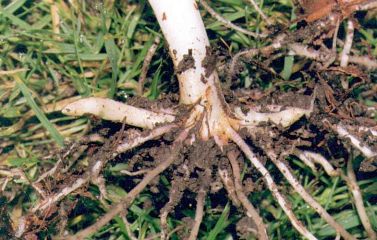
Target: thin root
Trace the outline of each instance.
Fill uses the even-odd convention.
[[[59,201],[69,194],[80,188],[90,181],[93,175],[96,178],[100,173],[105,163],[104,159],[100,158],[97,162],[95,162],[90,170],[90,174],[86,174],[86,175],[82,177],[77,179],[72,185],[65,188],[61,190],[53,196],[49,196],[36,206],[32,210],[33,213],[39,210],[43,211],[51,206],[58,201]],[[158,127],[152,130],[146,135],[140,135],[129,141],[124,142],[117,147],[113,157],[123,152],[125,152],[146,142],[153,139],[158,137],[172,130],[177,125],[173,124],[169,124],[164,126]],[[49,174],[43,174],[43,178],[55,171],[54,169],[59,165],[57,163],[53,168],[47,172]]]
[[[348,177],[344,176],[343,177],[346,181],[352,193],[358,214],[362,224],[364,227],[367,233],[370,240],[376,240],[377,238],[376,232],[373,229],[369,220],[363,201],[363,199],[361,191],[357,183],[356,177],[353,168],[352,162],[352,158],[349,158],[347,165],[347,176]]]
[[[236,74],[236,66],[242,57],[243,58],[252,58],[259,53],[259,50],[257,49],[246,49],[248,50],[241,51],[237,53],[237,54],[233,56],[231,63],[229,67],[229,72],[227,78],[227,85],[230,86],[233,78]]]
[[[177,127],[177,125],[175,124],[168,124],[163,126],[157,127],[152,130],[147,134],[142,134],[136,133],[132,136],[128,136],[127,139],[122,142],[116,149],[113,157],[114,157],[119,154],[127,151],[141,145],[142,144],[150,140],[154,139],[163,135],[169,132],[173,129]]]
[[[127,216],[122,216],[122,221],[124,222],[126,230],[128,235],[131,240],[137,240],[137,239],[133,233],[131,229],[131,225],[128,221],[126,217]]]
[[[296,150],[296,154],[298,158],[299,158],[315,172],[317,172],[315,168],[314,163],[320,164],[324,169],[328,175],[333,177],[338,176],[340,176],[340,171],[334,169],[332,165],[330,164],[328,160],[321,155],[320,154],[309,151],[304,151]]]
[[[302,222],[298,220],[291,208],[290,205],[279,191],[277,186],[269,172],[250,149],[244,140],[232,129],[228,127],[229,136],[234,143],[239,146],[241,150],[246,156],[254,166],[261,174],[265,180],[267,186],[283,210],[287,215],[295,229],[308,239],[313,240],[317,239],[313,234],[309,232]]]
[[[47,209],[57,202],[59,201],[69,194],[75,191],[83,186],[88,182],[89,178],[86,174],[85,176],[79,178],[75,180],[73,184],[68,187],[65,188],[58,193],[50,197],[48,197],[41,202],[39,204],[32,208],[31,212],[34,213],[38,211],[43,211]]]
[[[164,240],[168,238],[168,228],[167,219],[168,215],[174,208],[178,202],[179,202],[183,195],[183,189],[179,189],[182,188],[186,187],[179,184],[182,182],[175,180],[173,180],[170,192],[169,193],[169,200],[161,210],[160,213],[161,234],[161,240]]]
[[[190,233],[188,240],[196,240],[199,232],[200,227],[204,214],[204,204],[206,193],[207,192],[203,189],[205,188],[201,188],[198,193],[197,196],[197,203],[195,215],[194,224]]]
[[[152,170],[150,169],[143,169],[136,171],[132,172],[127,170],[122,170],[119,172],[128,176],[136,176],[143,175],[149,172],[150,171]]]
[[[271,20],[270,22],[270,20],[264,13],[256,3],[254,0],[249,0],[249,1],[254,8],[262,18],[268,25],[272,25],[273,24]]]
[[[377,156],[377,152],[373,151],[370,147],[364,144],[357,138],[353,135],[347,131],[347,130],[343,125],[339,123],[334,128],[334,129],[338,134],[341,138],[347,138],[349,139],[351,144],[357,149],[365,156],[368,158],[371,158]]]
[[[267,156],[271,159],[293,188],[305,201],[307,203],[325,220],[328,224],[334,228],[336,232],[340,234],[344,239],[349,240],[356,240],[356,238],[354,237],[344,229],[342,225],[338,224],[330,214],[310,195],[291,172],[289,168],[284,162],[279,160],[274,152],[270,149],[266,149]]]
[[[161,40],[159,36],[156,36],[154,39],[152,46],[149,48],[147,53],[144,59],[143,65],[141,71],[138,82],[138,95],[141,96],[143,95],[143,91],[144,85],[149,67],[149,66],[154,55],[160,43],[160,39]]]
[[[264,35],[259,34],[249,31],[238,26],[234,24],[230,21],[226,19],[219,14],[213,9],[210,7],[208,3],[204,0],[199,0],[200,3],[210,15],[220,22],[224,24],[224,26],[225,26],[236,31],[240,32],[253,37],[256,38],[260,37],[264,37]]]
[[[120,200],[120,202],[110,208],[111,210],[101,217],[97,222],[72,236],[66,238],[69,240],[82,240],[87,237],[95,233],[96,232],[110,221],[117,215],[129,207],[134,200],[145,188],[152,180],[170,166],[174,161],[177,157],[180,150],[182,146],[182,142],[175,142],[171,148],[171,153],[164,162],[160,163],[157,167],[145,175],[141,182],[130,191],[124,198]],[[187,132],[183,131],[182,134],[187,134]]]
[[[346,67],[348,64],[349,60],[349,56],[351,49],[353,41],[354,31],[354,24],[352,20],[348,20],[347,25],[347,34],[346,38],[341,55],[340,60],[340,66],[342,67]]]
[[[218,172],[221,179],[223,183],[224,187],[228,193],[228,195],[232,202],[234,206],[239,207],[240,205],[240,201],[237,196],[236,189],[233,181],[229,175],[229,173],[227,169],[221,169],[219,168]]]
[[[228,153],[228,158],[232,166],[234,178],[235,180],[235,185],[237,193],[237,195],[243,207],[246,209],[248,217],[249,217],[253,220],[256,225],[258,230],[257,237],[260,240],[268,240],[267,229],[264,223],[263,224],[263,220],[259,215],[257,211],[248,199],[243,190],[240,177],[241,175],[237,159],[238,152],[232,151]]]
[[[349,60],[349,55],[351,51],[354,35],[354,24],[352,20],[350,18],[347,23],[347,32],[346,39],[344,45],[343,50],[341,54],[340,61],[340,66],[343,67],[347,67]],[[341,82],[344,89],[348,89],[349,88],[349,84],[348,79],[344,78],[343,78]]]

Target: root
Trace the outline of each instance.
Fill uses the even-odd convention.
[[[143,175],[149,172],[150,171],[152,170],[150,169],[143,169],[133,172],[131,172],[127,170],[122,170],[120,171],[121,173],[126,175],[129,176],[136,176]]]
[[[346,128],[340,123],[334,127],[334,130],[338,133],[339,137],[349,139],[351,144],[362,153],[365,157],[370,158],[377,156],[377,152],[373,151],[370,147],[364,144],[357,138],[346,130]]]
[[[32,182],[27,176],[24,172],[24,171],[20,169],[16,169],[6,170],[0,169],[0,176],[3,175],[7,177],[4,182],[2,186],[0,188],[1,191],[4,191],[8,182],[11,178],[16,179],[14,178],[19,178],[26,182],[30,184],[35,191],[43,198],[46,198],[46,193],[43,188],[40,187],[36,182]]]
[[[268,240],[267,230],[262,218],[259,215],[257,211],[254,207],[249,201],[242,188],[242,185],[240,177],[241,175],[238,163],[237,162],[237,157],[238,153],[234,151],[232,151],[228,153],[228,158],[232,166],[234,178],[235,178],[235,185],[237,193],[238,198],[240,201],[242,205],[246,210],[247,212],[247,216],[251,218],[253,220],[257,227],[258,232],[257,235],[257,239],[262,240]]]
[[[288,46],[291,51],[292,54],[310,59],[321,62],[327,62],[329,61],[329,57],[331,57],[331,53],[327,51],[316,50],[308,47],[304,45],[295,43],[296,44],[291,44]],[[348,62],[363,66],[369,70],[372,70],[377,69],[377,61],[376,61],[368,56],[364,56],[348,55]],[[339,62],[341,60],[341,56],[337,54],[336,58]]]
[[[209,6],[207,2],[204,0],[199,0],[200,3],[211,16],[226,26],[226,27],[245,34],[251,36],[255,38],[261,37],[265,37],[265,35],[259,34],[249,31],[234,24],[230,21],[226,19],[219,14]]]
[[[311,169],[313,173],[318,173],[316,167],[312,158],[308,157],[308,151],[304,151],[296,150],[295,153],[296,156],[307,166]]]
[[[249,49],[247,50],[238,52],[237,54],[233,56],[231,63],[229,67],[229,72],[227,78],[227,85],[230,86],[234,76],[236,75],[236,67],[241,58],[252,58],[259,53],[259,49]]]
[[[131,240],[137,240],[137,239],[134,235],[131,229],[131,226],[126,217],[127,216],[122,216],[122,221],[124,222],[126,230],[128,235]],[[126,215],[125,213],[124,215]]]
[[[206,191],[204,188],[200,188],[200,189],[197,195],[197,203],[195,215],[194,224],[190,233],[188,240],[196,240],[198,235],[201,223],[204,215],[204,210],[203,212],[204,207],[204,203],[206,195]]]
[[[320,154],[309,151],[304,151],[296,150],[296,154],[298,158],[299,158],[315,172],[317,172],[316,167],[315,169],[314,163],[320,164],[324,169],[328,175],[332,177],[339,176],[340,176],[340,172],[339,170],[335,170],[328,160],[326,159],[321,155]]]
[[[301,221],[299,221],[293,212],[289,204],[283,196],[278,190],[278,188],[269,172],[257,158],[253,152],[250,149],[246,143],[234,130],[229,128],[228,133],[232,141],[237,145],[238,145],[241,150],[251,162],[254,166],[261,174],[265,180],[267,186],[285,213],[286,213],[292,224],[296,229],[299,232],[308,239],[313,240],[317,239],[313,234],[308,231]]]
[[[91,182],[98,187],[98,188],[100,192],[100,200],[108,199],[107,198],[106,181],[102,175],[98,175],[96,176],[91,178]]]
[[[163,240],[167,239],[168,230],[167,219],[168,215],[175,207],[179,202],[181,199],[183,195],[183,191],[185,186],[181,186],[177,181],[173,180],[170,192],[169,193],[169,200],[167,204],[161,209],[160,214],[161,234],[161,239]]]
[[[138,146],[148,141],[158,137],[172,130],[177,125],[173,124],[169,124],[164,126],[158,127],[146,133],[135,132],[133,131],[127,133],[126,138],[122,140],[123,142],[116,147],[111,144],[106,144],[109,146],[105,146],[100,149],[104,152],[107,151],[111,157],[103,158],[100,153],[93,157],[93,159],[89,167],[90,168],[89,172],[90,172],[91,179],[95,179],[99,176],[101,171],[108,160],[115,157],[119,154],[125,152]],[[115,136],[116,140],[115,139],[115,144],[119,144],[119,138],[121,138],[123,134],[123,131],[120,131],[120,137]]]
[[[73,161],[70,165],[74,164],[75,160],[88,148],[84,145],[80,147],[80,144],[84,143],[85,144],[91,142],[103,142],[103,141],[102,137],[97,134],[93,134],[86,137],[85,137],[78,142],[72,144],[68,146],[68,149],[65,149],[63,154],[58,154],[57,159],[58,157],[58,160],[51,169],[43,173],[34,183],[38,183],[50,176],[52,176],[59,170],[64,173],[64,172],[69,171],[68,170],[70,166],[69,166],[62,170],[61,168],[63,163],[63,159],[65,159],[70,155],[72,154]]]
[[[345,127],[354,131],[361,132],[366,132],[371,134],[372,136],[377,137],[377,130],[376,130],[373,128],[361,126],[347,126]]]
[[[342,67],[346,67],[348,64],[349,60],[349,56],[351,49],[353,41],[354,33],[354,24],[352,20],[348,20],[347,25],[347,34],[346,38],[341,55],[340,60],[340,66]]]
[[[262,18],[268,25],[272,25],[273,24],[270,20],[259,7],[254,0],[249,0],[249,1],[254,8]]]
[[[175,142],[171,147],[169,156],[167,156],[166,160],[158,165],[158,166],[151,171],[146,174],[140,183],[136,186],[122,199],[115,206],[111,206],[109,211],[103,216],[95,223],[89,227],[79,232],[72,236],[65,238],[71,240],[82,240],[88,236],[89,236],[96,232],[110,221],[117,215],[129,207],[134,200],[145,188],[152,180],[170,166],[174,161],[177,157],[179,152],[182,147],[182,142]],[[181,134],[188,134],[184,130]]]
[[[373,70],[377,69],[377,61],[374,59],[372,59],[368,56],[349,56],[349,62],[352,63],[360,65],[365,67],[369,70]]]
[[[356,240],[356,238],[346,231],[341,225],[337,223],[331,215],[308,193],[293,174],[291,172],[288,166],[284,162],[279,160],[274,152],[266,147],[265,149],[267,155],[278,168],[280,171],[288,181],[293,188],[305,201],[308,204],[331,226],[335,229],[335,231],[341,235],[344,239],[349,240]]]
[[[83,177],[79,178],[71,185],[61,190],[57,193],[52,196],[50,196],[45,199],[31,210],[33,212],[46,210],[54,204],[62,199],[71,193],[82,187],[90,181],[94,183],[101,184],[97,180],[103,167],[107,161],[101,157],[99,159],[95,156],[92,158],[95,159],[89,170]],[[147,134],[141,134],[137,136],[129,134],[127,139],[123,141],[123,143],[118,146],[115,151],[112,155],[114,157],[121,153],[125,152],[142,144],[150,140],[154,139],[171,131],[171,130],[177,126],[174,124],[169,124],[164,126],[158,127],[152,130]],[[51,174],[51,171],[54,172],[58,165],[57,163],[53,168],[46,173]],[[106,192],[104,190],[103,183],[101,187],[102,192]],[[44,177],[47,174],[43,174]]]
[[[177,227],[170,232],[167,237],[167,240],[169,240],[172,235],[178,231],[179,231],[185,227],[182,225],[181,225]]]
[[[87,114],[91,114],[96,116],[102,119],[108,120],[116,122],[123,122],[130,125],[143,128],[152,129],[159,124],[173,122],[176,118],[172,115],[161,113],[157,113],[125,104],[109,99],[90,97],[91,98],[81,99],[70,104],[65,107],[62,111],[64,114],[72,116],[81,116]]]
[[[141,145],[142,144],[146,142],[159,137],[171,131],[178,126],[177,125],[177,124],[172,123],[174,124],[169,124],[159,127],[157,127],[152,130],[147,134],[143,133],[143,134],[134,133],[136,135],[128,136],[126,140],[123,140],[123,143],[119,144],[114,153],[113,157],[114,157],[119,154],[127,151]]]
[[[304,115],[309,116],[312,112],[312,106],[309,110],[304,109],[291,107],[284,110],[278,112],[268,113],[261,113],[253,110],[249,110],[246,115],[242,111],[238,106],[235,110],[235,115],[241,119],[240,124],[242,126],[256,126],[262,122],[271,122],[277,125],[281,125],[282,127],[286,127],[290,126]]]
[[[74,183],[60,191],[60,192],[50,197],[48,197],[31,209],[31,212],[34,213],[38,211],[44,211],[51,207],[54,204],[62,199],[66,196],[80,188],[84,186],[89,180],[89,176],[85,174],[85,176],[79,178],[74,181]]]
[[[377,8],[377,1],[373,0],[372,1],[368,1],[364,3],[359,5],[358,8],[360,10],[368,10],[372,9]]]
[[[161,40],[159,36],[156,36],[152,45],[148,50],[148,51],[144,59],[143,65],[141,71],[138,82],[138,87],[137,91],[139,96],[141,96],[143,95],[143,91],[144,85],[149,67],[149,66],[154,55],[160,43],[160,39]]]
[[[248,216],[256,223],[258,239],[268,239],[266,226],[257,210],[248,199],[242,186],[240,169],[237,161],[238,153],[234,151],[227,152],[233,173],[233,180],[228,171],[217,167],[215,161],[208,161],[204,158],[224,157],[217,148],[223,149],[231,140],[237,145],[262,176],[268,188],[289,219],[294,228],[306,238],[312,240],[317,239],[297,218],[288,202],[279,190],[270,173],[236,131],[244,127],[251,129],[263,122],[270,122],[281,127],[289,127],[300,118],[313,112],[314,96],[310,109],[293,108],[275,109],[267,113],[261,113],[252,108],[245,115],[239,107],[232,112],[226,102],[220,86],[219,77],[215,69],[216,63],[215,57],[211,56],[210,45],[199,10],[195,0],[149,0],[167,42],[179,82],[180,96],[180,103],[193,110],[183,124],[178,117],[185,112],[156,112],[142,109],[107,99],[91,97],[71,103],[63,109],[63,113],[73,116],[81,116],[85,114],[91,114],[100,118],[151,130],[143,132],[136,130],[122,131],[110,140],[105,142],[100,150],[90,159],[88,171],[82,176],[71,180],[72,185],[64,188],[52,196],[47,196],[39,190],[44,199],[32,209],[31,213],[38,211],[45,213],[64,197],[89,183],[98,185],[102,198],[106,196],[106,187],[101,172],[107,162],[119,154],[180,127],[185,128],[169,148],[161,148],[163,154],[159,155],[151,169],[149,163],[144,165],[146,169],[135,172],[123,172],[130,175],[144,175],[143,179],[124,197],[118,202],[113,204],[104,215],[91,226],[65,239],[83,239],[96,232],[109,222],[117,215],[121,215],[131,238],[135,239],[130,229],[125,213],[134,200],[154,179],[171,166],[178,166],[173,161],[189,154],[188,161],[193,165],[182,165],[182,171],[187,171],[188,182],[195,167],[204,171],[204,177],[192,177],[194,184],[190,184],[191,190],[198,191],[195,218],[188,240],[197,239],[204,214],[205,200],[212,177],[212,170],[216,168],[234,204],[245,208]],[[276,50],[287,48],[291,53],[330,64],[339,59],[342,68],[356,60],[350,55],[354,29],[353,22],[349,19],[347,37],[341,57],[327,49],[319,51],[294,43],[298,41],[313,43],[318,36],[308,37],[302,35],[315,31],[321,32],[327,29],[326,23],[334,24],[335,18],[328,21],[321,21],[311,30],[300,32],[299,36],[293,36],[287,31],[277,36],[270,45],[257,50],[253,49],[236,54],[230,66],[230,82],[237,63],[242,58],[251,58],[258,54],[269,56]],[[268,146],[260,146],[299,195],[346,240],[355,238],[333,219],[319,203],[314,200],[291,172],[289,166],[278,158],[274,151]],[[163,239],[168,238],[167,217],[181,198],[188,184],[173,181],[168,203],[161,210],[161,222],[162,232],[159,236]],[[348,180],[354,196],[357,210],[370,238],[375,240],[376,236],[367,217],[360,191],[357,185],[351,161],[348,162]],[[364,145],[344,127],[338,124],[334,129],[340,137],[349,138],[352,144],[368,158],[376,157],[376,151]],[[267,36],[246,30],[225,19],[213,10],[205,0],[199,0],[200,4],[215,18],[227,27],[255,38]],[[301,157],[315,171],[315,163],[321,164],[330,176],[340,175],[325,158],[310,152],[303,152]],[[143,87],[151,60],[161,40],[157,36],[144,61],[137,89],[139,95],[143,95]],[[179,155],[185,144],[191,145],[196,141],[197,146],[204,142],[211,144],[210,157],[202,151],[189,152]],[[267,17],[253,0],[249,0],[256,10],[267,23],[272,24]],[[53,175],[62,163],[60,158],[56,165],[37,181],[43,180],[46,176]],[[26,224],[21,224],[19,233],[24,231]],[[334,50],[337,38],[334,33]],[[367,65],[377,67],[376,62]],[[189,127],[191,139],[186,139],[189,133]],[[197,149],[204,150],[205,146]],[[148,155],[153,157],[155,153]]]
[[[373,229],[370,222],[364,205],[361,191],[357,183],[356,177],[353,168],[352,162],[352,158],[349,158],[347,165],[347,177],[343,176],[349,186],[349,188],[351,191],[360,220],[366,231],[370,240],[376,240],[377,238],[376,232]]]
[[[240,201],[237,196],[235,185],[233,181],[229,175],[229,173],[227,169],[221,169],[219,168],[218,172],[221,179],[223,183],[224,187],[228,193],[229,198],[230,198],[234,206],[239,207],[240,205]]]
[[[349,56],[352,46],[354,35],[354,24],[352,20],[348,20],[347,25],[347,33],[345,42],[342,53],[341,52],[340,62],[340,66],[343,67],[347,67],[349,60]],[[341,81],[343,89],[347,89],[349,88],[349,84],[348,79],[344,78]]]

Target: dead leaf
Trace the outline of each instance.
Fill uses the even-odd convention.
[[[369,0],[299,0],[299,5],[303,8],[305,15],[303,17],[306,22],[313,22],[328,16],[333,13],[340,12],[341,14],[339,18],[344,19],[348,17],[357,10],[359,5]]]

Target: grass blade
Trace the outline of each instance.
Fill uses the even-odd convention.
[[[215,226],[210,232],[208,236],[207,240],[215,240],[217,239],[217,235],[222,231],[228,226],[230,222],[228,220],[230,208],[230,204],[228,203],[225,207],[220,217]]]
[[[107,38],[105,41],[105,48],[111,65],[112,71],[112,80],[109,93],[109,97],[112,98],[113,98],[114,94],[115,94],[117,78],[118,78],[118,65],[117,65],[120,53],[119,55],[119,51],[120,52],[116,45],[114,41],[114,39]]]
[[[27,103],[35,113],[37,117],[41,123],[46,129],[50,134],[50,135],[59,146],[63,146],[64,144],[64,139],[60,133],[57,130],[50,122],[44,113],[34,100],[28,88],[18,75],[14,75],[14,78],[17,84],[17,86],[21,91],[25,98],[27,102]]]
[[[5,10],[8,14],[12,14],[21,7],[23,6],[26,1],[27,0],[15,0],[17,1],[13,1],[8,5],[4,8],[4,12]]]
[[[294,61],[294,57],[292,56],[286,56],[284,59],[284,66],[283,70],[281,74],[281,77],[285,80],[289,80],[292,74],[292,72]]]

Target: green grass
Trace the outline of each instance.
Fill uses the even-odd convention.
[[[69,5],[67,1],[57,1],[61,19],[60,34],[55,34],[52,29],[50,7],[47,1],[15,0],[2,0],[0,4],[0,71],[23,69],[21,73],[0,75],[0,169],[21,168],[30,180],[34,180],[56,160],[55,155],[45,158],[61,147],[65,141],[76,141],[88,132],[93,120],[85,117],[78,119],[64,116],[59,111],[47,112],[45,106],[77,95],[90,96],[104,93],[109,97],[126,102],[128,97],[134,95],[142,64],[148,49],[156,35],[162,36],[147,1],[73,1],[76,5]],[[297,160],[291,159],[296,175],[319,202],[354,234],[359,237],[366,237],[356,213],[349,193],[344,182],[336,178],[331,178],[321,171],[316,175]],[[267,189],[252,193],[250,199],[266,221],[271,239],[301,239]],[[207,199],[205,216],[200,234],[201,239],[228,239],[235,229],[235,225],[243,215],[227,202],[215,210],[212,202]],[[147,208],[142,207],[148,202],[155,200],[156,195],[145,191],[129,209],[129,219],[132,231],[141,239],[160,232],[158,209],[154,206]],[[157,99],[160,93],[172,89],[172,63],[162,40],[150,66],[145,92],[150,99]],[[261,31],[267,28],[247,1],[237,0],[219,0],[211,2],[212,6],[226,18],[252,31]],[[264,41],[252,39],[243,34],[228,29],[205,13],[205,23],[213,44],[218,44],[233,54],[242,49],[265,45]],[[71,196],[73,202],[78,197],[77,207],[69,217],[68,226],[75,231],[89,225],[106,212],[107,206],[96,198],[99,194],[97,187],[90,187],[89,192],[93,195],[83,197]],[[12,196],[7,198],[8,213],[15,218],[20,211],[24,211],[37,201],[37,194],[31,190],[29,183],[18,179],[10,179],[1,195]],[[314,234],[322,239],[334,239],[335,234],[316,213],[305,204],[297,194],[286,192],[295,212]],[[292,4],[289,0],[260,1],[265,13],[281,24],[292,18]],[[283,62],[276,68],[285,80],[281,89],[300,87],[306,79],[292,72],[296,64],[291,56],[282,56]],[[120,180],[115,180],[124,163],[115,164],[105,169],[106,177],[113,180],[108,183],[112,203],[127,194]],[[116,218],[93,237],[99,239],[129,239],[121,218]],[[273,78],[263,79],[254,67],[249,67],[240,76],[242,82],[251,81],[263,88],[271,88],[282,80]],[[359,182],[366,201],[375,202],[377,191],[376,178]],[[377,50],[376,29],[360,29],[358,37],[370,44],[374,55]],[[187,207],[178,214],[180,218],[171,213],[168,226],[173,229],[181,224],[181,217],[194,215],[194,209]],[[377,229],[376,206],[368,206],[372,226]],[[160,200],[165,202],[169,183],[162,178]],[[56,234],[55,225],[51,225],[42,231],[41,237]],[[80,161],[85,166],[88,159],[84,156]],[[0,181],[6,178],[0,174]],[[179,239],[174,234],[171,239]],[[282,181],[284,188],[288,184]]]
[[[16,85],[20,90],[25,98],[27,103],[31,109],[35,112],[36,116],[43,126],[48,132],[51,136],[51,138],[61,147],[65,146],[64,145],[64,140],[62,136],[48,119],[44,113],[34,100],[30,91],[26,85],[20,77],[16,76],[14,77],[16,84]]]

